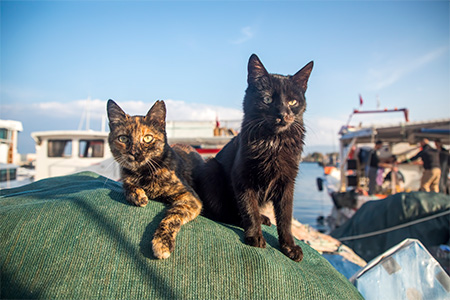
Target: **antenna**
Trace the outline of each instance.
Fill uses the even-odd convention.
[[[86,128],[84,129],[89,130],[90,128],[90,106],[91,98],[89,95],[86,103]]]
[[[101,128],[101,132],[105,132],[106,126],[106,115],[104,114],[102,115]]]

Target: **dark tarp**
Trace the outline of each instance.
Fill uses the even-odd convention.
[[[390,248],[408,238],[414,238],[419,240],[428,248],[439,245],[448,243],[450,236],[450,196],[439,193],[415,192],[410,193],[401,193],[390,196],[382,200],[370,201],[366,203],[356,212],[354,216],[341,226],[333,231],[331,235],[340,240],[351,248],[360,256],[367,261],[369,261]],[[368,234],[398,226],[403,226],[407,225],[406,227],[366,237],[358,238],[358,235]],[[414,221],[418,224],[406,224]],[[355,239],[350,238],[356,236]]]
[[[303,242],[297,241],[304,249],[304,261],[297,263],[284,256],[279,250],[276,227],[263,226],[263,233],[267,241],[267,249],[251,247],[243,243],[243,232],[240,228],[218,223],[201,216],[184,226],[178,235],[175,251],[167,260],[158,260],[153,257],[151,249],[151,240],[156,227],[167,211],[163,204],[153,201],[143,208],[131,206],[125,201],[121,184],[91,173],[81,173],[76,175],[42,180],[20,188],[0,191],[0,238],[1,298],[92,299],[295,299],[362,299],[361,295],[347,279],[339,273],[318,253]]]

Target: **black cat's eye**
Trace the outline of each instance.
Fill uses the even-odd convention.
[[[263,102],[266,104],[268,104],[272,103],[272,98],[268,96],[266,96],[263,98]]]
[[[147,135],[143,137],[143,141],[146,143],[149,143],[153,141],[153,136],[149,135]]]
[[[292,100],[287,103],[291,106],[294,106],[298,103],[297,100]]]
[[[129,140],[129,138],[127,136],[123,135],[118,137],[119,142],[123,143],[127,143]]]

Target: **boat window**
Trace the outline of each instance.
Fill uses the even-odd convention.
[[[80,140],[79,145],[79,156],[84,158],[88,158],[103,157],[104,153],[104,140]]]
[[[14,180],[16,180],[16,169],[14,168],[9,169],[5,168],[7,169],[1,169],[0,172],[0,182],[4,182]]]
[[[8,139],[8,130],[4,128],[0,128],[0,139],[6,139],[4,140]]]
[[[72,140],[49,140],[48,143],[48,157],[71,157],[72,155]]]

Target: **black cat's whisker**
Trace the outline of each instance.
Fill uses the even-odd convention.
[[[292,128],[300,135],[304,135],[305,133],[306,132],[304,127],[300,122],[296,121],[292,124]]]
[[[309,63],[293,76],[287,76],[268,73],[257,56],[253,54],[249,59],[247,80],[248,84],[243,103],[244,115],[241,132],[214,157],[207,162],[200,176],[198,187],[198,193],[204,204],[205,215],[215,220],[242,226],[245,233],[245,241],[248,245],[263,248],[267,245],[261,230],[261,214],[257,207],[271,200],[274,205],[280,249],[284,254],[295,261],[300,261],[303,257],[303,251],[294,241],[291,228],[294,187],[303,148],[305,129],[303,125],[303,114],[306,106],[304,96],[313,62]],[[218,184],[211,187],[211,182],[216,183],[228,182],[232,184]]]
[[[243,131],[247,131],[247,136],[249,140],[252,140],[254,136],[259,136],[260,134],[260,132],[259,132],[266,121],[265,119],[261,118],[256,118],[254,119],[249,121],[245,123],[243,127]]]

